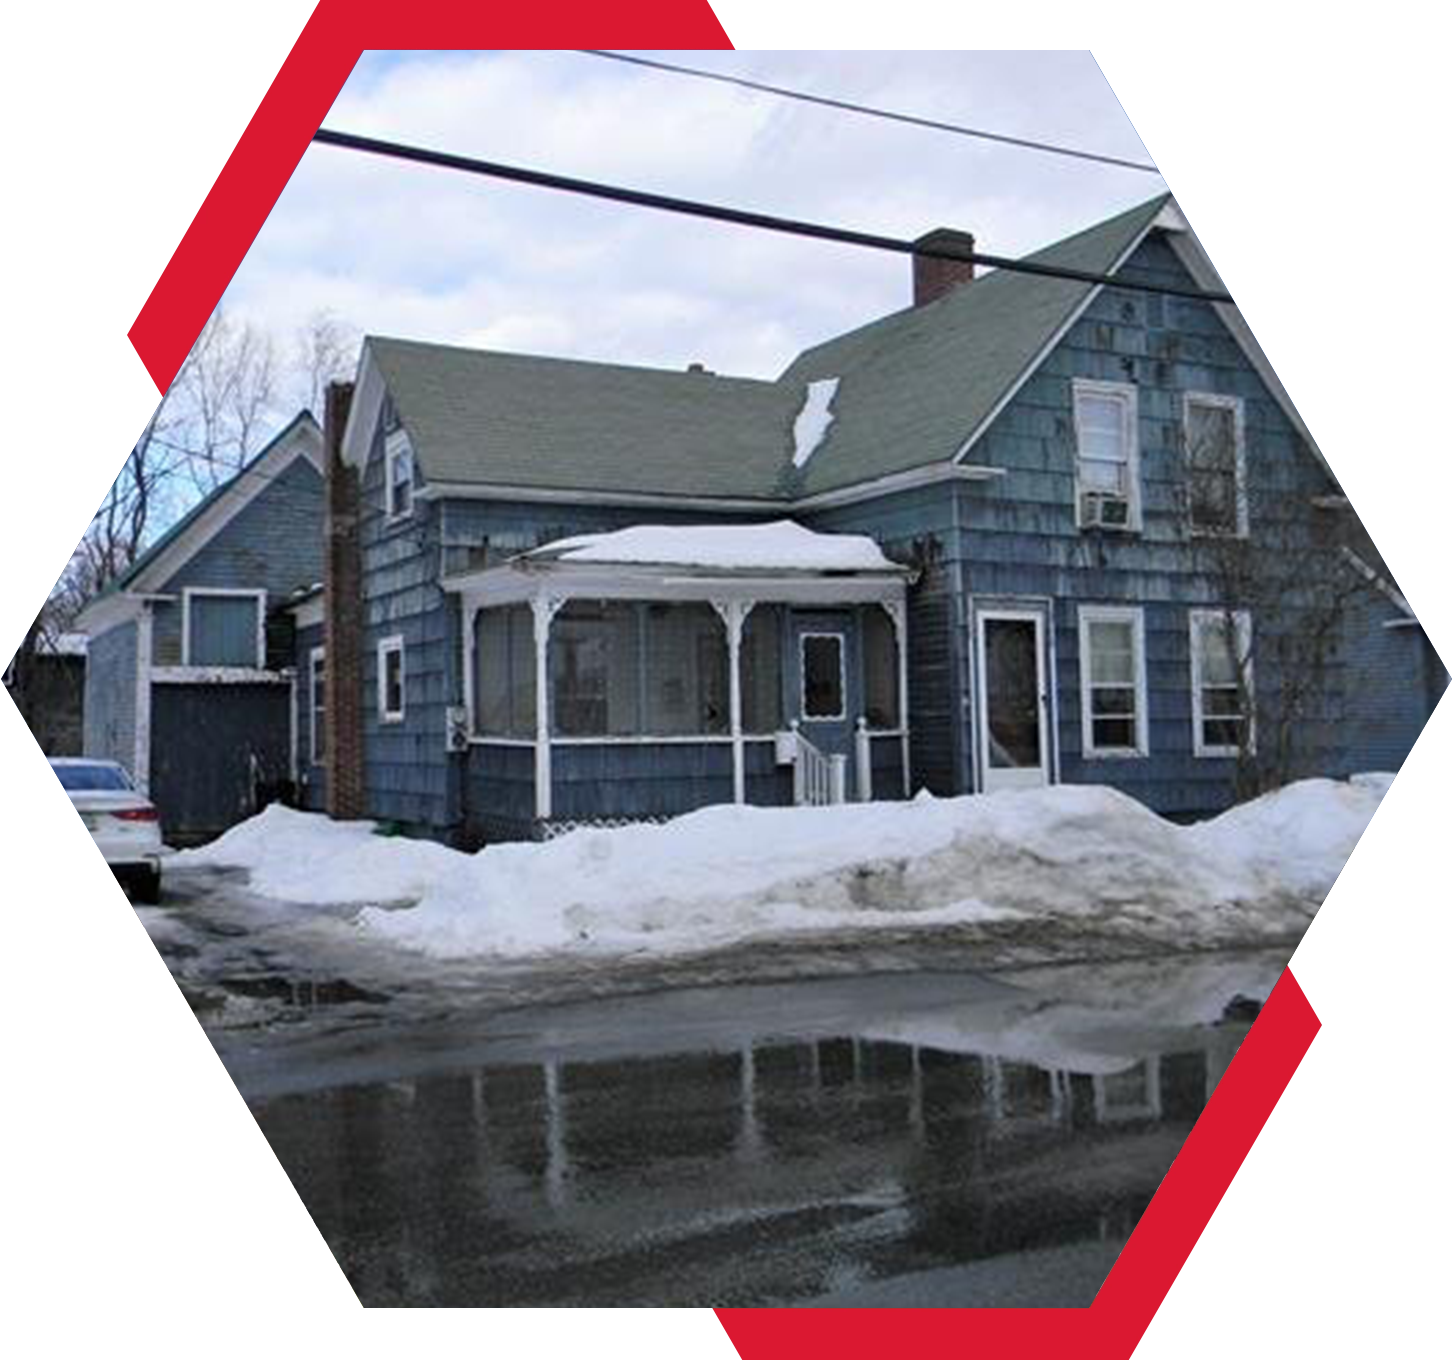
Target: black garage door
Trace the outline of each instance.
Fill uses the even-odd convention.
[[[291,691],[287,684],[154,684],[152,698],[150,795],[160,811],[165,839],[174,845],[210,838],[259,810],[260,799],[281,787],[288,777]]]

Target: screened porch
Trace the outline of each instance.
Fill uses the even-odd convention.
[[[568,824],[664,817],[719,802],[778,804],[905,796],[908,782],[906,570],[886,560],[870,539],[812,533],[792,524],[659,530],[646,527],[556,543],[445,584],[460,600],[470,751],[467,800],[486,819]]]

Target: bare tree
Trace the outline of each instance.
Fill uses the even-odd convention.
[[[1208,580],[1220,626],[1210,630],[1204,662],[1222,673],[1205,683],[1201,700],[1205,731],[1235,750],[1234,797],[1244,799],[1299,778],[1331,770],[1341,688],[1339,666],[1351,610],[1368,595],[1369,583],[1349,566],[1347,547],[1360,528],[1350,511],[1334,509],[1338,496],[1322,497],[1292,476],[1285,485],[1269,485],[1268,469],[1254,482],[1238,464],[1241,441],[1235,428],[1236,412],[1231,403],[1192,413],[1184,429],[1181,515],[1198,573]],[[1207,712],[1210,704],[1226,711]]]
[[[356,367],[361,338],[355,328],[329,311],[323,310],[314,313],[297,331],[295,339],[295,370],[299,404],[312,412],[321,424],[325,391],[329,384],[351,377]]]
[[[277,370],[276,345],[271,335],[249,322],[238,322],[219,305],[207,322],[163,403],[171,406],[173,451],[182,455],[197,489],[206,494],[241,469],[258,447],[262,435],[276,417]]]

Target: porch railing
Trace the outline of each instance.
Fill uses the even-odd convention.
[[[826,754],[805,737],[795,721],[792,725],[793,751],[793,782],[794,804],[816,806],[843,803],[846,798],[846,756]]]

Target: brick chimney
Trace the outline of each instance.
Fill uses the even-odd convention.
[[[324,597],[326,789],[329,816],[350,821],[365,816],[363,777],[363,687],[362,666],[363,614],[359,521],[360,491],[357,471],[343,460],[342,443],[354,391],[352,383],[331,383],[326,391],[324,430],[325,489],[325,593]]]
[[[913,302],[916,307],[935,301],[959,287],[971,283],[974,277],[974,266],[970,257],[974,250],[974,238],[970,233],[950,228],[938,228],[914,241],[916,252],[913,257]]]

